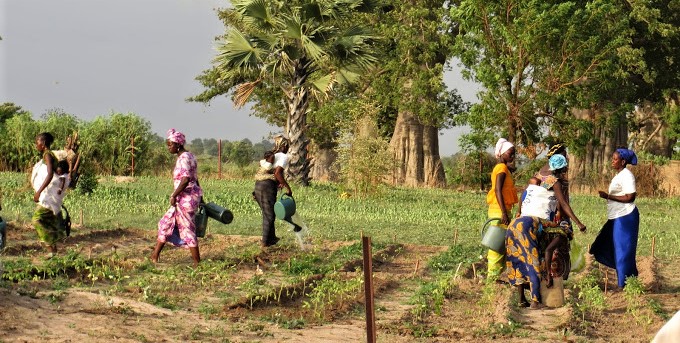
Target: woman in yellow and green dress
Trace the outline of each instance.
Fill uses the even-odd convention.
[[[501,218],[494,224],[499,226],[504,227],[510,223],[511,213],[512,207],[518,203],[518,198],[514,183],[509,166],[514,160],[515,156],[515,149],[512,143],[501,137],[495,147],[495,155],[498,161],[493,170],[491,176],[491,188],[487,195],[486,199],[488,206],[488,218]],[[488,268],[488,280],[497,279],[504,267],[504,255],[490,249],[487,254]]]
[[[66,234],[65,230],[61,223],[62,221],[61,206],[63,202],[63,196],[57,193],[60,188],[54,175],[57,161],[55,156],[50,147],[54,140],[53,136],[48,132],[42,132],[36,138],[36,148],[42,155],[40,160],[34,165],[32,170],[31,181],[34,191],[33,201],[37,204],[32,220],[33,225],[41,242],[45,244],[49,251],[48,257],[53,256],[57,251],[56,241],[64,238]]]

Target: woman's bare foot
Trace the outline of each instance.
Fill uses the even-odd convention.
[[[154,264],[158,263],[160,254],[165,244],[165,242],[157,242],[157,243],[151,256],[150,257],[151,260]]]

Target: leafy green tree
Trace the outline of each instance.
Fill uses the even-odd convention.
[[[205,139],[203,140],[204,152],[205,153],[211,156],[216,157],[218,156],[218,142],[215,138],[211,138],[209,139]]]
[[[151,125],[149,121],[133,113],[114,113],[107,117],[101,116],[91,122],[84,124],[80,130],[81,148],[81,156],[90,160],[98,174],[129,175],[131,171],[131,155],[135,154],[135,168],[139,170],[152,170],[157,166],[151,165],[148,155],[154,149],[165,149],[164,145],[158,146],[150,144],[155,141],[155,136],[151,131]],[[132,150],[132,138],[134,138],[134,150]]]
[[[4,139],[0,140],[0,159],[5,169],[12,171],[25,171],[30,169],[31,165],[37,161],[40,156],[35,148],[35,137],[40,131],[39,125],[36,121],[32,119],[31,114],[27,112],[23,112],[13,116],[5,121],[1,131]]]
[[[372,2],[361,0],[302,0],[284,1],[232,0],[232,8],[220,10],[219,15],[228,30],[222,38],[215,61],[216,66],[198,78],[208,90],[191,100],[208,101],[214,97],[231,93],[236,104],[243,105],[249,100],[267,108],[285,108],[286,133],[291,140],[289,173],[304,185],[308,184],[309,163],[308,154],[307,119],[311,98],[324,99],[338,85],[353,83],[377,61],[372,45],[373,37],[365,27],[358,25],[357,15],[362,11],[370,9]],[[271,121],[281,122],[274,117]],[[278,105],[271,99],[278,99]]]
[[[13,103],[9,102],[5,102],[5,103],[0,104],[0,124],[2,124],[7,120],[19,114],[28,113],[28,112],[22,109],[21,106],[16,105]]]
[[[203,140],[200,138],[196,138],[192,140],[188,146],[188,149],[193,153],[196,155],[200,155],[204,153],[204,149]]]
[[[537,0],[529,1],[504,0],[498,1],[466,0],[450,10],[453,20],[460,23],[462,33],[456,40],[457,55],[466,67],[465,76],[482,84],[481,101],[473,115],[486,117],[486,127],[523,146],[531,146],[541,141],[547,127],[564,131],[569,130],[559,125],[569,125],[577,121],[570,113],[571,108],[588,108],[608,94],[617,91],[621,93],[620,84],[625,76],[625,68],[638,62],[639,52],[630,45],[632,31],[628,19],[629,11],[618,1],[610,0],[546,2]],[[581,135],[588,132],[576,131]]]
[[[233,163],[242,168],[248,165],[253,161],[254,153],[253,146],[249,139],[245,139],[238,142],[233,142],[227,152],[228,160],[231,163]]]

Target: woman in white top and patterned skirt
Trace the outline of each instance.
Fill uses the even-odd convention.
[[[608,219],[592,245],[590,251],[598,262],[617,271],[618,286],[623,288],[627,277],[639,275],[636,266],[636,251],[638,239],[640,216],[634,201],[636,197],[636,187],[635,178],[631,171],[626,168],[627,165],[637,165],[637,158],[633,150],[625,149],[618,149],[613,153],[612,166],[617,172],[616,176],[611,181],[608,192],[599,191],[599,196],[607,200],[607,213]]]

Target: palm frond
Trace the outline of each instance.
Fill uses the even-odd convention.
[[[351,84],[356,82],[361,76],[360,72],[356,72],[354,68],[339,68],[337,71],[336,78],[338,83],[341,84]]]
[[[285,32],[285,36],[289,38],[296,39],[301,39],[302,35],[302,22],[298,16],[289,16],[284,19]]]
[[[258,53],[261,53],[242,33],[237,30],[231,29],[226,36],[226,41],[217,47],[218,53],[214,60],[222,69],[243,68],[248,69],[257,68],[260,62],[260,58]]]
[[[312,84],[313,91],[319,92],[320,95],[326,96],[334,87],[337,82],[335,76],[336,72],[332,72],[321,76],[310,81],[311,86]]]
[[[326,54],[322,47],[314,42],[309,36],[303,35],[301,39],[302,46],[306,54],[314,61],[318,61]]]

